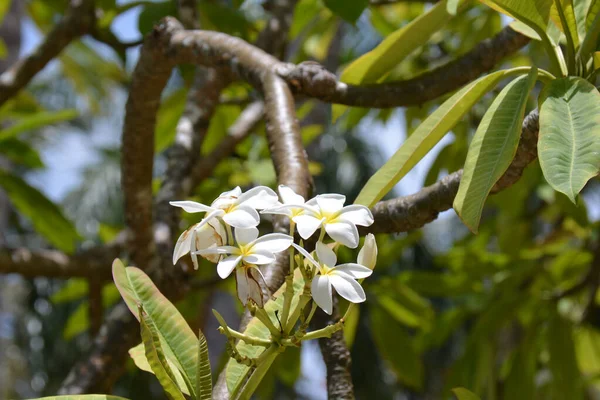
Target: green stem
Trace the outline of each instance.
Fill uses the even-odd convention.
[[[268,347],[272,345],[273,342],[268,340],[244,334],[230,328],[222,326],[218,328],[219,331],[228,337],[232,337],[243,341],[248,344],[256,346]]]
[[[538,69],[538,78],[542,83],[547,84],[556,79],[556,77],[554,75],[547,71],[543,69]]]
[[[273,337],[277,338],[281,336],[281,332],[275,326],[265,310],[260,308],[256,307],[255,311],[255,315],[257,319],[258,319],[268,328],[271,333]]]
[[[292,301],[294,294],[293,279],[295,266],[294,259],[294,247],[290,245],[289,252],[289,272],[286,278],[286,288],[284,294],[284,302],[281,317],[281,322],[284,328],[287,326],[288,317]],[[295,223],[290,220],[290,235],[293,239],[295,228]]]
[[[262,353],[257,361],[257,367],[252,373],[247,382],[239,394],[238,400],[249,400],[256,389],[279,354],[284,349],[277,345],[273,345],[268,348]]]
[[[331,337],[334,333],[342,329],[344,324],[344,320],[342,319],[336,323],[315,331],[312,331],[308,333],[301,338],[302,341],[315,339],[327,337]]]
[[[300,317],[300,315],[306,305],[311,300],[310,287],[305,286],[305,288],[303,292],[300,296],[298,303],[289,318],[285,327],[285,331],[288,335],[293,328]]]

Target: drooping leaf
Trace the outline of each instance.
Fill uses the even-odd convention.
[[[481,78],[463,88],[446,101],[427,118],[405,141],[395,154],[371,177],[358,196],[355,203],[371,207],[388,193],[442,138],[472,107],[480,98],[494,87],[503,79],[510,76],[527,72],[530,68],[516,68],[508,70],[498,71]]]
[[[600,94],[594,86],[582,78],[574,77],[569,77],[554,81],[545,88],[541,95],[540,108],[540,127],[538,147],[538,155],[544,176],[550,185],[556,190],[567,195],[574,202],[577,195],[585,185],[589,179],[598,174],[600,167]]]
[[[516,78],[503,89],[486,112],[472,140],[463,169],[463,174],[453,206],[457,213],[470,230],[476,233],[485,201],[490,191],[496,182],[505,172],[515,155],[520,136],[522,123],[528,96],[535,83],[538,69],[532,68],[527,76]]]
[[[565,398],[579,399],[584,398],[581,377],[577,363],[575,351],[575,345],[573,341],[573,328],[572,324],[557,313],[554,313],[550,320],[547,334],[549,358],[548,366],[552,374],[552,381],[551,385],[552,389],[553,399],[567,399]]]
[[[385,38],[376,48],[365,54],[350,64],[341,75],[341,81],[351,84],[370,83],[376,82],[386,74],[412,52],[426,43],[433,34],[443,27],[450,17],[446,9],[446,0],[443,0],[433,7],[427,12]]]
[[[41,128],[47,125],[55,124],[71,120],[77,116],[78,114],[76,110],[66,109],[68,110],[38,112],[24,118],[6,128],[0,130],[0,142],[14,138],[23,132],[30,131]]]
[[[364,10],[368,5],[368,0],[355,0],[351,1],[343,0],[324,0],[325,5],[335,14],[339,16],[348,22],[353,24],[360,16]]]
[[[0,170],[0,185],[6,192],[10,200],[16,209],[24,216],[30,220],[35,230],[44,237],[57,248],[68,253],[74,252],[76,242],[79,240],[79,236],[73,224],[68,220],[57,206],[36,189],[29,185],[19,177],[12,175],[7,172]]]
[[[118,258],[113,263],[113,278],[118,289],[131,312],[139,319],[137,308],[141,303],[148,316],[148,321],[156,327],[167,359],[171,360],[182,374],[186,385],[191,395],[195,396],[195,384],[197,373],[196,369],[198,364],[197,338],[177,309],[158,289],[143,271],[134,267],[125,267]],[[180,387],[181,391],[185,389]]]
[[[154,374],[154,373],[146,357],[145,352],[145,347],[143,342],[138,345],[128,350],[128,352],[135,364],[140,370]],[[181,373],[178,369],[174,362],[167,357],[167,362],[176,380],[178,386],[182,393],[189,395],[186,384]]]
[[[163,351],[159,335],[155,325],[149,319],[142,306],[140,306],[139,313],[141,335],[144,346],[145,356],[154,374],[159,381],[169,399],[176,400],[185,400],[185,399],[176,382],[176,379],[168,363]]]
[[[199,329],[198,350],[198,363],[196,381],[196,391],[198,400],[212,400],[212,379],[210,363],[208,351],[208,345],[205,337]]]
[[[479,396],[465,388],[459,387],[460,388],[456,388],[452,389],[452,391],[457,400],[481,400]]]

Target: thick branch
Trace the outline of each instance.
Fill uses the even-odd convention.
[[[94,21],[94,0],[71,0],[70,5],[61,21],[49,32],[44,41],[35,49],[33,53],[19,60],[11,67],[0,76],[0,105],[3,104],[29,83],[32,78],[40,71],[66,47],[70,42],[87,33],[93,25]]]
[[[328,102],[360,107],[381,108],[419,105],[453,91],[473,80],[483,73],[489,71],[505,57],[517,51],[529,42],[529,38],[514,31],[510,27],[506,27],[494,37],[481,42],[470,51],[457,59],[414,78],[404,81],[356,86],[339,82],[334,74],[328,71],[317,63],[311,62],[305,62],[298,65],[288,64],[280,66],[280,75],[286,79],[295,89],[299,93]]]
[[[419,228],[437,218],[438,214],[451,208],[458,189],[462,173],[462,169],[445,177],[440,181],[419,191],[415,194],[377,203],[372,209],[375,220],[374,224],[367,228],[361,230],[361,234],[372,233],[382,233],[405,232]],[[508,169],[492,189],[492,193],[496,193],[510,186],[519,180],[526,166],[535,160],[537,156],[537,139],[539,128],[538,112],[536,110],[527,115],[522,125],[522,130],[520,142],[516,155]]]

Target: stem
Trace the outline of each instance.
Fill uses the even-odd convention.
[[[556,79],[556,77],[554,75],[547,71],[543,69],[538,69],[538,78],[542,83],[547,84]]]
[[[265,310],[260,308],[256,307],[255,311],[255,315],[257,319],[258,319],[268,328],[271,333],[273,337],[278,338],[281,336],[281,333],[275,326]]]
[[[306,286],[304,290],[300,297],[299,301],[289,318],[285,328],[285,332],[288,333],[292,330],[299,318],[301,313],[306,305],[311,299],[310,288]]]
[[[286,289],[284,293],[284,302],[281,317],[281,322],[284,328],[287,326],[287,323],[292,300],[294,295],[293,279],[295,266],[294,259],[294,247],[290,245],[289,252],[289,272],[286,278]],[[295,223],[290,220],[290,235],[293,239],[295,228]]]
[[[311,340],[326,337],[330,337],[336,332],[342,329],[344,325],[344,319],[342,318],[336,324],[329,325],[324,328],[314,331],[312,331],[303,336],[301,340]]]
[[[318,241],[322,243],[325,236],[326,232],[324,228],[325,227],[321,227],[321,229],[319,239]]]
[[[228,327],[222,326],[218,328],[219,331],[228,337],[232,337],[243,341],[248,344],[256,346],[269,347],[274,343],[268,340],[248,335],[239,332]]]
[[[274,344],[262,353],[257,361],[257,366],[251,375],[246,384],[241,391],[237,400],[249,400],[260,383],[279,354],[284,349]]]

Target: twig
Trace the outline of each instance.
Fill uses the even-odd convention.
[[[93,277],[88,280],[88,304],[89,306],[88,311],[90,327],[89,330],[92,336],[96,335],[99,331],[103,321],[104,309],[103,305],[102,290],[103,286],[102,282]]]

